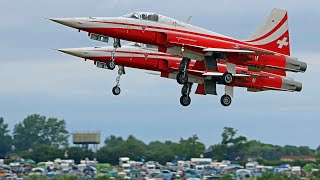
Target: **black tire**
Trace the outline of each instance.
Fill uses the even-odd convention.
[[[221,98],[221,104],[226,107],[231,105],[232,101],[232,98],[228,95],[223,95]]]
[[[116,65],[115,65],[114,61],[111,60],[106,63],[107,68],[111,70],[115,69]]]
[[[188,75],[182,72],[180,72],[178,73],[176,78],[178,83],[180,84],[184,84],[188,83]]]
[[[233,79],[233,75],[230,73],[227,72],[223,74],[222,79],[222,80],[224,84],[228,84],[232,83]]]
[[[112,92],[114,95],[118,95],[122,92],[121,91],[120,87],[116,86],[114,87],[113,87]]]
[[[182,97],[181,95],[180,102],[182,106],[189,106],[191,103],[191,98],[187,95],[183,95]]]

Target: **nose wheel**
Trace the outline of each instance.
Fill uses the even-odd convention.
[[[112,93],[115,95],[119,95],[121,92],[121,90],[119,86],[115,86],[114,88],[113,86]]]

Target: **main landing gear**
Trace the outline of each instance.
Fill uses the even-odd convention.
[[[183,58],[179,65],[178,69],[178,73],[176,77],[177,83],[183,85],[182,90],[181,88],[181,93],[182,95],[180,99],[180,102],[182,106],[189,106],[191,103],[190,93],[191,91],[192,83],[188,82],[189,79],[187,73],[188,68],[191,60],[189,58],[183,57]]]
[[[190,92],[191,94],[192,83],[191,83],[187,82],[189,83],[184,84],[181,90],[181,93],[182,95],[180,99],[180,102],[182,106],[189,106],[191,103]]]
[[[120,84],[120,79],[121,77],[124,73],[124,67],[122,66],[117,66],[119,67],[118,72],[118,77],[116,79],[116,86],[112,88],[112,93],[115,95],[119,95],[121,93]]]
[[[234,79],[234,74],[236,74],[236,65],[232,63],[227,63],[227,72],[223,74],[221,78],[222,82],[225,86],[225,95],[222,96],[220,100],[221,104],[226,107],[231,105],[232,101],[233,94],[234,88],[235,87],[229,86],[233,81]]]
[[[180,63],[179,67],[178,68],[178,73],[176,79],[178,83],[182,85],[183,84],[189,83],[188,82],[188,77],[187,72],[189,65],[189,64],[191,60],[188,58],[184,57]]]

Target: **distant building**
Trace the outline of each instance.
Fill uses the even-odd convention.
[[[89,145],[93,145],[93,150],[95,150],[96,152],[98,144],[100,144],[101,138],[100,132],[77,132],[79,133],[74,133],[72,134],[73,144],[80,145],[84,148],[87,149],[89,149]]]
[[[311,161],[316,162],[316,156],[314,155],[306,155],[296,156],[290,155],[286,155],[281,157],[281,161],[290,162],[297,161],[295,160],[307,161]]]

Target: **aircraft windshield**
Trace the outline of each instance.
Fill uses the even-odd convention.
[[[128,14],[122,17],[124,17],[137,19],[146,20],[154,21],[158,22],[159,20],[159,15],[154,13],[144,12],[137,12],[135,13]]]

